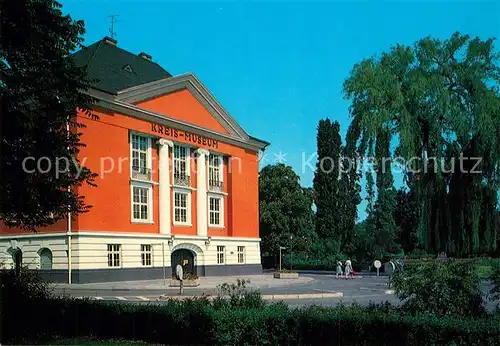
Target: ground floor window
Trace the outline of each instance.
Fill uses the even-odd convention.
[[[151,266],[152,264],[152,252],[151,245],[149,244],[145,244],[141,245],[141,253],[142,265],[145,266]]]
[[[243,246],[239,246],[238,245],[237,250],[238,263],[241,264],[245,263],[245,247]]]
[[[225,246],[217,246],[217,264],[224,264],[225,262]]]
[[[108,257],[108,267],[120,267],[121,244],[109,244],[107,245]]]

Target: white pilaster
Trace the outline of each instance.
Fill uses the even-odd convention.
[[[208,227],[207,210],[207,184],[206,163],[206,159],[209,154],[209,150],[199,148],[196,152],[198,154],[197,161],[197,236],[207,236]]]
[[[173,142],[169,140],[161,139],[156,142],[159,146],[159,226],[160,234],[171,234],[170,192],[170,174],[169,151],[169,147],[173,147]]]

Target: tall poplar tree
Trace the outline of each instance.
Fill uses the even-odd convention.
[[[339,212],[339,164],[338,166],[341,150],[340,124],[336,121],[332,123],[329,119],[319,120],[317,136],[317,150],[318,160],[313,185],[315,193],[316,215],[316,232],[321,238],[335,241],[339,250],[342,243],[342,239],[341,220],[342,216]]]
[[[360,183],[361,175],[361,170],[359,157],[359,153],[357,149],[357,139],[359,138],[358,127],[350,127],[346,135],[346,142],[342,149],[342,173],[341,175],[339,197],[341,201],[340,211],[342,218],[341,227],[343,232],[342,239],[342,251],[348,254],[352,254],[356,248],[354,239],[356,232],[356,224],[358,215],[357,208],[361,201],[361,187]]]
[[[387,253],[394,253],[400,249],[396,244],[397,232],[397,226],[394,218],[394,214],[396,207],[396,192],[393,185],[393,177],[391,164],[392,158],[390,151],[390,136],[387,130],[383,130],[378,133],[376,140],[375,149],[377,171],[376,172],[377,200],[374,209],[374,224],[375,240],[378,248]]]

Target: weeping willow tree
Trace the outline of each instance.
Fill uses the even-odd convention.
[[[396,143],[394,151],[389,154],[404,158],[404,172],[405,180],[418,198],[420,206],[418,238],[428,252],[446,251],[454,256],[496,251],[498,227],[494,224],[498,201],[500,150],[500,101],[499,88],[500,70],[492,39],[483,40],[456,33],[445,41],[429,38],[421,39],[411,47],[398,45],[380,56],[367,59],[355,65],[344,85],[345,97],[351,100],[352,133],[358,133],[357,144],[362,146],[369,141],[387,141],[386,134],[390,143]]]

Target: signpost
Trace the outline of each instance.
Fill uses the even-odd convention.
[[[377,276],[379,276],[379,270],[381,266],[381,262],[379,260],[375,260],[374,263],[374,265],[377,270]]]

